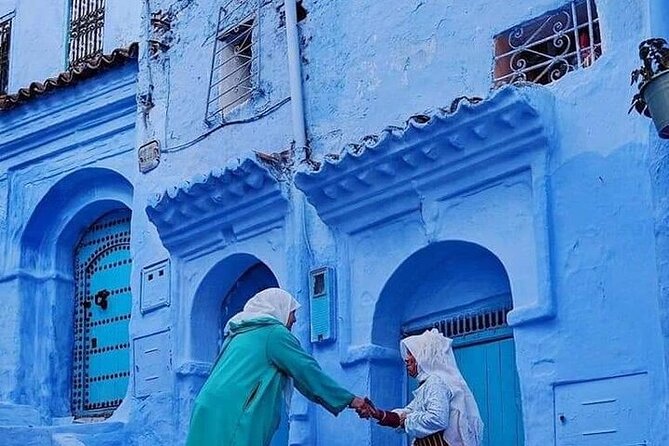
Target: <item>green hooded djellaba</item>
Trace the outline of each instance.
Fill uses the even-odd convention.
[[[338,414],[352,403],[355,397],[352,393],[341,387],[323,372],[316,361],[302,349],[298,341],[286,326],[289,316],[299,305],[288,293],[279,289],[269,289],[258,294],[247,303],[245,310],[228,323],[225,342],[210,376],[203,387],[195,402],[186,446],[268,446],[280,422],[285,389],[289,389],[291,377],[296,389],[312,401],[318,403],[334,415]],[[264,293],[259,303],[257,297]]]

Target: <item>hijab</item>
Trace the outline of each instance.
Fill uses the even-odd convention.
[[[459,439],[464,446],[479,446],[482,439],[483,425],[477,404],[471,391],[458,368],[452,348],[452,340],[443,335],[435,328],[420,335],[412,336],[402,340],[400,344],[402,357],[406,360],[409,351],[414,356],[418,365],[418,380],[423,383],[429,376],[437,376],[444,380],[450,387],[453,395],[450,405],[449,425],[444,433],[445,437],[453,436]]]
[[[286,326],[291,313],[301,307],[298,301],[289,293],[279,288],[268,288],[258,293],[248,300],[241,312],[231,317],[224,329],[224,336],[229,335],[231,324],[239,324],[246,321],[261,318],[274,318]]]

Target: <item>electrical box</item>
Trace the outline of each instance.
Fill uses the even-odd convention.
[[[558,385],[555,388],[555,429],[557,446],[604,445],[650,445],[650,435],[649,409],[652,405],[649,378],[645,372],[640,374]]]
[[[136,397],[140,398],[148,396],[155,393],[168,391],[170,388],[170,378],[172,370],[172,361],[171,340],[170,329],[134,338],[133,343],[133,359],[135,371],[134,376],[134,393]]]
[[[311,342],[316,343],[331,341],[335,340],[336,314],[336,282],[333,268],[327,267],[314,270],[310,272],[310,314]]]
[[[168,258],[157,263],[144,267],[141,274],[140,307],[142,314],[145,314],[156,309],[170,305],[170,263]]]

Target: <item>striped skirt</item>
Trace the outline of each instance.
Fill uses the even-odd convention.
[[[438,432],[427,437],[422,438],[414,440],[413,446],[449,446],[447,442],[443,438],[443,430],[442,432]]]

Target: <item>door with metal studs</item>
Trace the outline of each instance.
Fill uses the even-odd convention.
[[[440,332],[453,339],[453,349],[457,364],[465,380],[473,393],[485,426],[481,446],[524,446],[524,432],[519,382],[515,361],[515,347],[512,330],[507,323],[507,315],[511,308],[499,308],[485,309],[470,313],[456,315],[434,323],[429,327],[404,333],[405,336],[419,333],[428,328],[437,328]],[[409,379],[407,383],[408,399],[416,386],[416,380]]]
[[[72,394],[72,412],[75,417],[108,416],[120,405],[127,391],[130,373],[130,346],[128,330],[131,312],[132,298],[130,285],[132,261],[130,254],[130,226],[131,212],[127,209],[120,209],[106,214],[87,229],[75,250],[75,316],[74,359]]]

